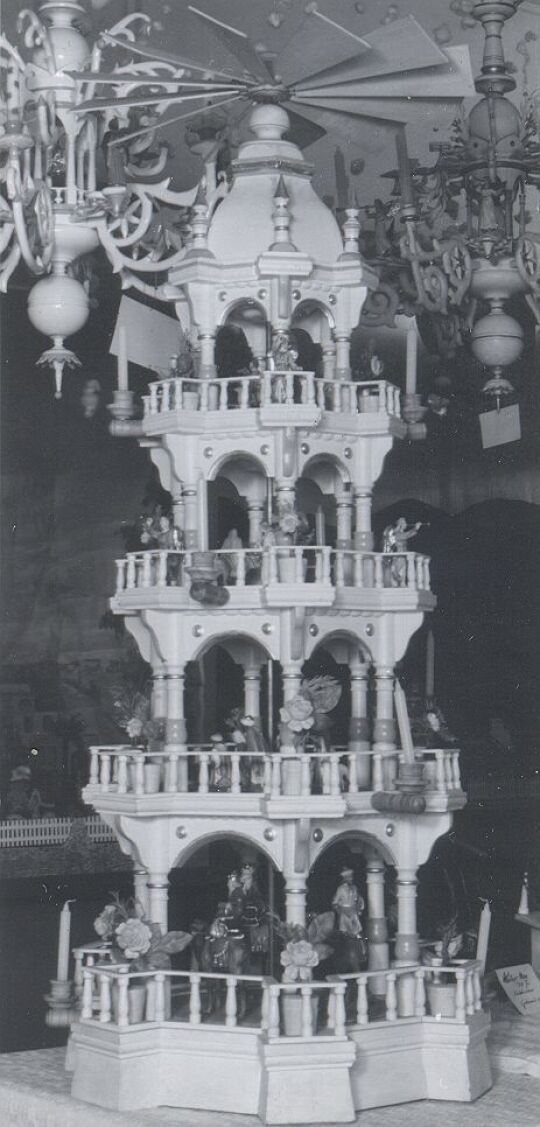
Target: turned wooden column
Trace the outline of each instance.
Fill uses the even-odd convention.
[[[350,664],[351,717],[349,723],[349,755],[368,751],[370,747],[370,736],[368,714],[368,688],[369,666],[357,660]],[[356,759],[356,779],[358,787],[368,787],[371,779],[371,757],[366,754],[359,754]]]
[[[285,904],[286,922],[290,924],[296,924],[301,926],[305,926],[306,920],[306,888],[307,878],[302,875],[295,874],[285,878]]]
[[[252,502],[248,501],[249,540],[249,547],[259,546],[261,542],[261,529],[264,513],[264,505],[259,502]]]
[[[199,548],[199,492],[196,484],[184,485],[183,492],[184,522],[184,545],[187,550],[195,549]]]
[[[349,549],[353,547],[352,532],[352,510],[353,502],[351,494],[343,492],[336,496],[337,520],[337,534],[336,547],[339,549]]]
[[[260,719],[260,697],[261,669],[259,665],[247,666],[244,669],[244,715],[250,716],[254,719]]]
[[[359,489],[355,491],[354,501],[356,514],[355,523],[354,545],[357,550],[372,551],[374,544],[374,539],[371,524],[372,492],[368,489]]]
[[[148,873],[148,880],[147,884],[148,890],[149,916],[151,922],[159,924],[164,934],[168,931],[168,878],[166,873],[162,872],[154,872],[152,871]]]
[[[151,920],[150,911],[150,902],[148,886],[148,874],[145,868],[136,863],[134,870],[134,892],[135,900],[139,902],[143,909],[144,915]]]
[[[165,789],[173,793],[177,790],[187,791],[188,781],[188,763],[186,754],[187,734],[184,707],[184,666],[167,666],[167,715],[165,751],[168,757],[168,775]]]
[[[367,907],[366,936],[368,943],[368,970],[387,970],[390,964],[387,922],[385,912],[384,879],[384,862],[374,854],[367,860]],[[384,976],[370,981],[370,988],[373,993],[379,995],[384,995],[386,991],[386,982]]]
[[[417,888],[417,878],[414,870],[397,868],[397,904],[398,926],[395,941],[395,959],[407,963],[419,962],[419,942],[417,930],[416,908]]]

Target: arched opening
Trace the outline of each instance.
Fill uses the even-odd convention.
[[[267,506],[268,482],[264,468],[255,458],[238,451],[222,462],[207,486],[209,539],[210,547],[230,550],[259,545],[261,539],[261,527]],[[247,584],[255,580],[247,571],[246,578]],[[234,556],[228,563],[236,563]]]
[[[232,634],[214,639],[199,651],[196,662],[201,686],[201,720],[199,726],[201,744],[213,746],[209,767],[209,791],[230,791],[232,784],[231,772],[232,766],[230,753],[236,749],[239,754],[239,784],[242,792],[259,792],[263,789],[264,769],[264,757],[272,747],[276,728],[276,679],[274,673],[275,663],[264,646],[248,635]]]
[[[194,936],[192,948],[187,950],[184,961],[189,969],[225,974],[230,967],[229,958],[236,962],[236,974],[273,974],[278,971],[279,957],[269,919],[275,913],[282,919],[284,912],[284,880],[268,853],[247,834],[218,831],[196,841],[192,847],[184,850],[169,875],[169,925],[171,929],[190,930]],[[227,940],[233,944],[232,949],[227,949]]]
[[[352,546],[352,529],[353,497],[349,475],[338,459],[328,455],[320,455],[309,460],[303,467],[302,474],[297,483],[297,497],[299,509],[305,512],[315,529],[315,543],[337,547],[339,541],[347,540],[349,544],[340,546]]]
[[[239,374],[240,368],[249,368],[250,360],[260,361],[265,358],[268,351],[269,327],[266,310],[262,304],[251,298],[244,298],[237,301],[226,310],[225,316],[216,336],[216,364],[218,375],[231,376]],[[233,370],[235,364],[240,366]]]

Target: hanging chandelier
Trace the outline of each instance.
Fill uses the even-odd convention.
[[[197,60],[165,51],[151,42],[152,21],[144,14],[131,14],[89,43],[84,33],[86,14],[78,0],[43,0],[37,13],[25,9],[18,14],[19,47],[0,35],[0,71],[3,80],[0,101],[0,287],[3,291],[20,261],[38,278],[29,295],[28,311],[31,324],[54,342],[37,361],[55,369],[56,395],[60,397],[63,369],[79,362],[64,340],[84,327],[90,308],[84,281],[83,257],[102,246],[125,288],[131,287],[173,303],[180,296],[167,281],[167,271],[185,256],[190,240],[190,211],[199,186],[182,193],[170,191],[168,178],[161,179],[170,147],[156,139],[159,128],[225,109],[229,122],[245,113],[245,104],[278,103],[288,110],[293,137],[303,148],[329,131],[349,137],[354,122],[391,123],[416,120],[444,95],[448,106],[455,108],[472,88],[467,47],[441,48],[411,16],[363,36],[319,10],[317,3],[306,4],[300,27],[276,60],[249,41],[246,33],[188,4],[182,16],[195,22],[206,59]],[[209,214],[228,187],[215,181],[215,145],[206,138],[200,151],[206,161],[204,202]],[[228,61],[220,65],[208,61],[214,38]],[[179,208],[176,224],[164,218],[162,209]],[[180,102],[183,113],[172,117],[167,112]]]
[[[452,354],[456,347],[468,341],[475,359],[488,371],[482,391],[498,403],[515,391],[506,370],[520,358],[524,345],[524,328],[513,312],[514,299],[523,300],[540,323],[540,233],[531,229],[528,211],[528,191],[540,187],[540,146],[537,125],[530,99],[521,112],[507,96],[517,85],[505,62],[502,37],[505,22],[515,14],[521,0],[478,0],[470,13],[484,29],[485,40],[482,68],[474,83],[480,98],[465,118],[454,122],[449,140],[429,146],[439,154],[434,167],[423,167],[408,156],[404,130],[398,136],[398,169],[392,173],[396,181],[396,199],[386,206],[379,199],[367,213],[374,219],[370,262],[378,268],[380,287],[366,302],[365,319],[373,324],[392,323],[396,311],[427,316],[441,352]]]
[[[21,260],[38,281],[32,287],[28,301],[29,320],[38,331],[52,337],[53,346],[44,352],[37,363],[54,368],[57,399],[61,396],[63,369],[80,363],[64,340],[84,327],[89,314],[89,301],[81,258],[103,246],[116,272],[134,277],[156,276],[176,263],[179,252],[159,221],[162,205],[186,210],[193,202],[197,189],[181,193],[169,190],[169,179],[159,179],[167,160],[168,145],[156,143],[156,127],[184,76],[184,70],[160,62],[140,61],[114,67],[103,77],[103,64],[150,31],[151,21],[143,14],[130,14],[90,46],[81,30],[86,12],[76,0],[48,0],[40,5],[39,14],[25,9],[18,16],[18,30],[22,40],[19,50],[0,35],[0,70],[4,79],[0,107],[0,289],[5,292],[11,276]],[[113,98],[108,108],[80,113],[81,104],[91,96],[97,79],[109,82]],[[200,103],[201,91],[192,83],[191,95]],[[220,92],[213,100],[224,100]]]

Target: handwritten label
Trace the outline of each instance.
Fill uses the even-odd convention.
[[[524,964],[503,968],[496,970],[496,974],[500,984],[510,1000],[521,1014],[527,1016],[540,1016],[540,981],[533,970],[531,964]]]

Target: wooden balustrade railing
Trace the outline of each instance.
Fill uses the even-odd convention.
[[[400,994],[407,985],[409,996],[405,1017],[423,1018],[427,1016],[438,1017],[435,1001],[430,1001],[429,984],[440,984],[443,975],[448,985],[454,988],[454,1017],[443,1019],[464,1023],[466,1018],[482,1010],[481,962],[476,960],[463,960],[453,965],[436,967],[413,964],[381,971],[370,971],[341,974],[337,977],[350,989],[356,990],[356,1014],[355,1023],[360,1026],[382,1021],[397,1022],[400,1018],[401,999]],[[369,988],[370,982],[380,984],[384,980],[383,1013],[379,1005],[370,1005],[371,997]]]
[[[244,1023],[275,1041],[286,1033],[284,1022],[284,999],[298,998],[299,1020],[295,1035],[304,1040],[316,1037],[346,1037],[351,1028],[384,1023],[432,1019],[462,1024],[482,1009],[481,962],[468,959],[442,968],[415,964],[381,970],[332,975],[322,982],[279,983],[273,977],[194,971],[158,970],[130,972],[128,964],[110,965],[103,961],[103,953],[89,948],[77,948],[76,953],[78,973],[76,992],[80,1000],[82,1021],[124,1027],[130,1025],[129,986],[135,983],[146,987],[146,999],[139,1021],[160,1023],[165,1021],[198,1026],[205,1024],[233,1029]],[[453,991],[453,1015],[442,1016],[429,986],[440,984],[443,975]],[[250,1012],[246,1015],[246,997],[249,990]],[[369,989],[377,981],[377,999]],[[171,997],[179,1003],[172,1008],[167,1004]],[[381,981],[385,989],[380,993]]]
[[[207,412],[219,412],[263,408],[273,406],[316,406],[328,412],[353,414],[378,413],[399,417],[401,412],[400,389],[384,380],[359,382],[316,378],[313,372],[276,370],[249,375],[207,380],[173,377],[150,383],[148,395],[143,396],[145,417],[149,417],[169,412],[185,410]]]
[[[402,752],[382,753],[370,750],[349,751],[348,747],[335,747],[327,751],[305,749],[296,753],[253,753],[230,743],[221,744],[186,744],[183,749],[150,751],[130,745],[97,745],[90,748],[89,785],[104,794],[143,796],[160,792],[167,794],[187,793],[205,795],[216,793],[222,795],[259,794],[271,799],[293,794],[305,799],[315,795],[350,796],[367,791],[375,792],[393,790]],[[416,758],[424,763],[425,791],[446,795],[461,788],[459,751],[455,749],[416,749]],[[159,766],[158,778],[145,768]],[[370,782],[359,788],[358,775],[363,779],[370,778]],[[360,770],[360,765],[368,759],[370,771]]]
[[[278,584],[320,584],[337,588],[374,589],[401,588],[414,591],[430,590],[430,558],[416,553],[380,553],[349,549],[334,549],[325,545],[278,545],[265,548],[217,549],[210,552],[216,563],[216,573],[227,588],[271,586]],[[168,587],[183,587],[188,593],[191,585],[192,553],[188,551],[157,549],[131,552],[116,561],[117,574],[116,595],[138,590],[161,589]]]

